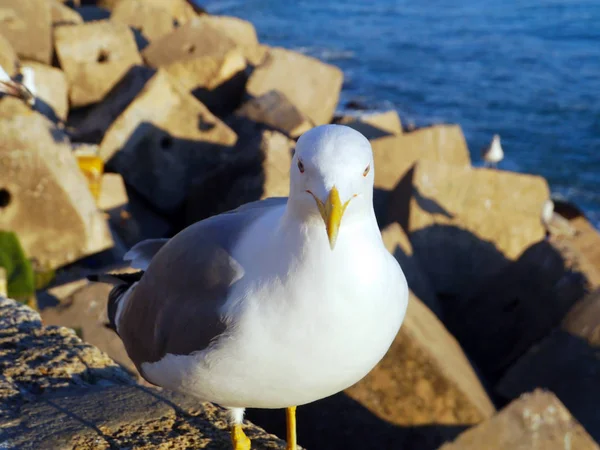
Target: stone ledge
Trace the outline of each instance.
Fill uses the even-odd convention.
[[[0,297],[0,449],[90,449],[129,448],[144,449],[231,448],[225,412],[219,407],[168,391],[140,386],[118,365],[101,351],[78,338],[73,330],[67,328],[43,326],[39,314],[16,301]],[[283,441],[248,422],[245,428],[256,449],[281,449],[286,447]]]

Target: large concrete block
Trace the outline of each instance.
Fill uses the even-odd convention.
[[[243,104],[234,114],[239,117],[263,124],[281,131],[293,138],[298,137],[313,126],[309,119],[294,106],[284,94],[273,89],[258,97],[250,99]]]
[[[336,109],[343,80],[343,74],[340,69],[332,65],[324,63],[314,58],[296,52],[281,48],[271,48],[264,62],[255,69],[250,78],[247,85],[247,91],[251,96],[258,97],[272,90],[277,90],[284,94],[293,104],[313,122],[317,125],[325,124],[330,122]]]
[[[257,65],[261,63],[266,54],[266,49],[262,46],[259,43],[254,25],[250,22],[235,17],[211,15],[203,15],[202,20],[208,23],[213,27],[221,32],[234,42],[242,51],[249,63],[253,65]]]
[[[58,0],[48,0],[51,5],[51,17],[53,26],[74,25],[83,23],[83,18],[78,12],[64,4]]]
[[[412,173],[412,185],[407,228],[415,253],[428,274],[437,292],[447,295],[467,294],[477,288],[478,284],[505,267],[508,261],[516,259],[526,248],[544,238],[545,231],[540,218],[543,204],[549,197],[548,183],[542,177],[485,169],[474,169],[467,166],[450,165],[422,159]]]
[[[67,76],[70,88],[70,101],[74,107],[89,105],[100,101],[128,71],[132,66],[142,63],[133,34],[127,25],[104,20],[77,25],[56,27],[54,31],[57,55],[61,65]]]
[[[0,15],[2,19],[0,23],[0,32],[12,45],[20,58],[33,60],[47,64],[51,64],[53,49],[51,28],[52,24],[51,13],[51,3],[47,0],[3,0],[0,4]]]
[[[483,423],[462,433],[454,442],[443,445],[439,450],[570,450],[599,450],[598,446],[575,419],[571,415],[565,406],[550,392],[538,389],[530,393],[525,394],[511,403],[495,416]]]
[[[597,411],[600,400],[600,351],[588,344],[585,340],[561,330],[557,330],[534,347],[513,365],[495,387],[495,392],[505,399],[510,399],[539,387],[547,389],[555,394],[570,412],[595,440],[600,440],[600,416]],[[573,443],[572,449],[587,448],[578,446]]]
[[[178,61],[201,56],[222,56],[229,51],[237,47],[236,43],[220,30],[200,17],[197,17],[172,32],[150,43],[143,51],[143,57],[147,64],[153,67],[163,67]]]
[[[375,187],[387,190],[393,189],[397,184],[408,172],[416,162],[421,160],[438,162],[453,166],[470,167],[470,156],[462,130],[459,125],[438,125],[425,128],[398,136],[389,136],[372,139],[371,143],[373,148],[375,169]]]
[[[47,119],[35,112],[16,114],[1,110],[0,133],[3,137],[0,143],[0,195],[3,199],[0,209],[0,228],[16,231],[21,243],[28,256],[37,260],[42,267],[56,268],[88,255],[110,248],[113,244],[105,219],[97,209],[93,197],[72,153],[70,144],[61,131],[53,127]]]
[[[175,21],[169,10],[155,3],[144,0],[120,0],[115,6],[111,13],[111,20],[128,25],[139,32],[149,43],[171,32],[175,29]],[[163,2],[164,5],[169,2]]]
[[[31,70],[33,74],[35,82],[35,91],[36,101],[35,108],[46,116],[54,121],[60,120],[66,121],[69,109],[68,94],[68,86],[65,74],[59,69],[39,63],[29,61],[22,63],[22,70]]]
[[[411,294],[406,317],[398,335],[383,360],[363,379],[345,392],[382,419],[397,425],[410,426],[432,424],[457,425],[476,424],[492,416],[495,409],[460,346],[430,310],[417,298]]]
[[[174,83],[178,84],[182,89],[193,94],[214,113],[223,116],[231,112],[240,104],[243,95],[247,77],[245,73],[246,65],[246,60],[239,49],[232,49],[221,55],[206,55],[202,56],[192,55],[160,67],[170,75]]]
[[[100,156],[122,175],[127,183],[133,187],[161,212],[173,212],[183,204],[192,177],[200,175],[213,167],[237,141],[237,135],[190,94],[184,92],[172,82],[168,74],[160,70],[146,85],[138,96],[111,125],[100,144]]]
[[[18,56],[15,51],[10,42],[5,37],[0,34],[0,65],[5,72],[11,77],[14,77],[17,73]]]
[[[355,116],[344,116],[338,119],[336,123],[346,125],[357,130],[370,140],[374,140],[382,137],[391,136],[397,136],[403,133],[401,121],[398,114],[394,109],[382,112],[362,114]]]

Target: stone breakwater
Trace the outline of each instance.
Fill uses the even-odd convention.
[[[547,182],[542,177],[473,166],[461,128],[450,124],[418,129],[404,127],[395,111],[335,116],[344,75],[337,67],[293,51],[263,45],[250,22],[232,17],[210,15],[183,0],[102,0],[85,6],[56,0],[5,0],[0,8],[0,64],[17,89],[0,99],[0,229],[15,232],[24,252],[39,273],[55,272],[49,284],[38,285],[36,296],[41,315],[9,299],[0,300],[0,447],[21,448],[226,448],[230,443],[220,409],[145,385],[140,379],[116,335],[106,328],[105,304],[109,286],[87,284],[84,276],[96,272],[125,269],[121,258],[132,245],[146,238],[169,237],[189,224],[256,199],[288,195],[290,158],[298,135],[319,124],[340,123],[360,130],[373,144],[376,212],[384,243],[403,268],[412,292],[406,320],[384,360],[366,377],[346,392],[298,409],[299,442],[309,448],[498,449],[598,449],[600,422],[596,413],[600,398],[598,352],[600,329],[600,235],[573,205],[551,201]],[[248,411],[249,420],[280,436],[285,435],[282,411]],[[250,424],[253,441],[259,448],[279,448],[283,443]],[[15,273],[4,270],[6,288],[10,294]]]

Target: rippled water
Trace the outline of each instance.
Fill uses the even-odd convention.
[[[464,130],[475,164],[479,164],[479,151],[496,132],[501,135],[506,157],[499,168],[541,175],[549,180],[554,195],[570,200],[583,209],[596,226],[600,228],[600,2],[596,0],[555,1],[549,0],[508,0],[504,2],[463,1],[453,2],[434,0],[426,2],[378,0],[369,1],[349,0],[336,2],[313,0],[286,2],[276,0],[222,1],[214,0],[203,3],[210,13],[234,15],[254,22],[262,42],[292,48],[323,59],[340,67],[346,75],[341,101],[358,100],[372,108],[396,107],[404,123],[413,122],[418,125],[443,122],[460,124]]]

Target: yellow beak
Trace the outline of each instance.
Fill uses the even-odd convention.
[[[325,223],[327,233],[331,249],[334,249],[338,234],[343,214],[350,200],[349,200],[342,204],[340,198],[337,188],[334,186],[329,193],[327,199],[324,203],[312,193],[309,191],[315,200],[321,215]]]

